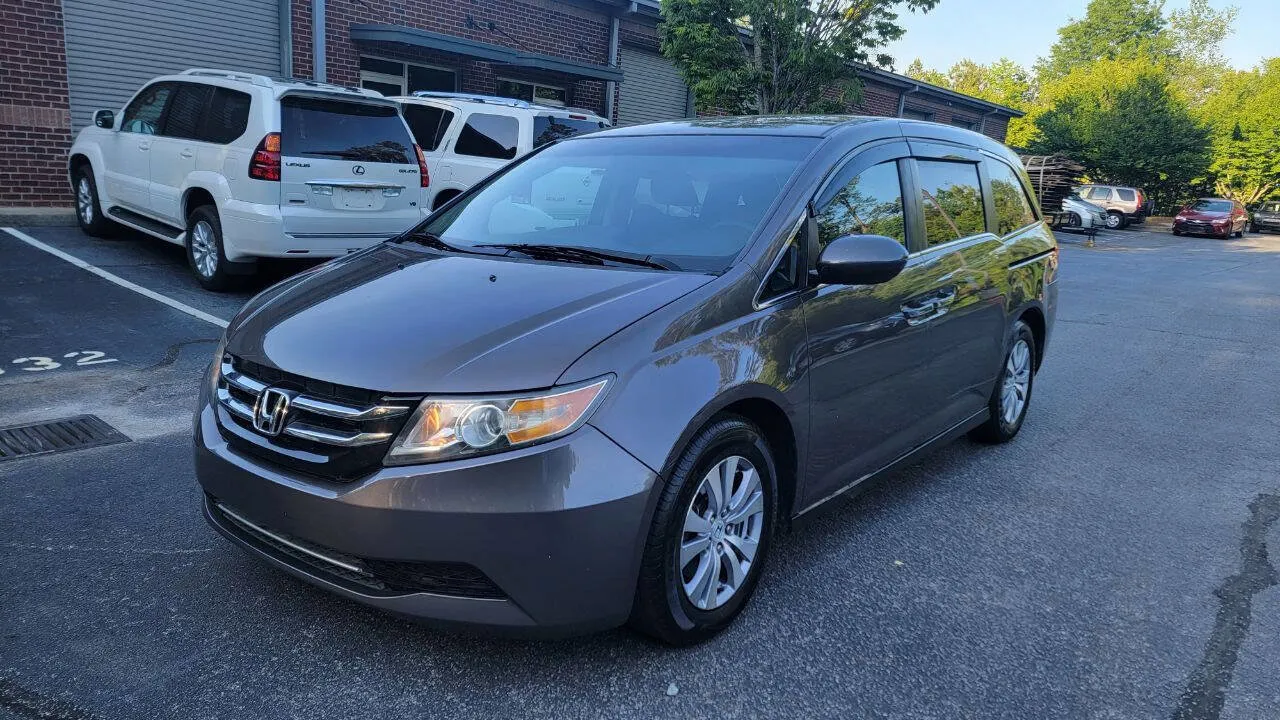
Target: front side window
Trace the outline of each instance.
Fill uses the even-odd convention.
[[[985,216],[977,166],[971,163],[923,160],[918,160],[918,171],[922,194],[926,241],[930,247],[979,234],[985,231]]]
[[[423,150],[434,151],[439,147],[454,117],[454,113],[434,106],[420,105],[407,103],[401,107],[405,118],[417,143]]]
[[[1036,222],[1037,218],[1024,186],[1014,170],[1003,162],[992,160],[987,163],[990,178],[991,188],[997,216],[997,232],[1001,235],[1005,235]]]
[[[818,141],[812,138],[777,137],[764,144],[754,137],[656,136],[579,139],[547,148],[491,179],[447,211],[429,221],[420,229],[461,247],[523,244],[586,248],[650,259],[680,270],[718,272],[726,268],[752,236],[793,174]]]
[[[519,133],[519,122],[517,118],[510,116],[481,113],[473,113],[468,117],[455,145],[455,151],[460,154],[497,159],[513,159],[517,152]]]
[[[817,220],[820,246],[824,248],[832,241],[841,236],[867,234],[888,236],[906,244],[902,190],[897,162],[889,161],[867,169],[843,185],[818,210]]]
[[[125,109],[121,126],[122,131],[142,134],[153,135],[158,132],[161,118],[167,102],[174,89],[173,83],[158,83],[143,90]]]
[[[375,105],[310,97],[287,97],[282,100],[281,151],[284,156],[404,164],[414,163],[413,144],[399,112],[393,105]]]
[[[1107,200],[1110,196],[1110,189],[1103,187],[1095,187],[1089,190],[1088,198],[1091,200]]]
[[[172,97],[164,124],[163,135],[173,137],[188,139],[200,139],[200,126],[204,119],[207,104],[212,90],[212,86],[190,83],[179,83]]]

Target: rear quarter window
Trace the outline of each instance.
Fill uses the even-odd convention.
[[[282,100],[281,151],[284,156],[402,164],[413,163],[412,139],[396,107],[307,97],[287,97]]]
[[[998,227],[997,232],[1001,235],[1005,235],[1027,226],[1037,221],[1037,217],[1023,184],[1014,170],[1004,163],[991,159],[987,164],[990,177],[991,190],[996,210]]]
[[[252,98],[250,94],[226,88],[216,87],[213,93],[201,132],[202,138],[209,142],[218,143],[230,143],[243,135],[247,127]]]
[[[1125,201],[1132,201],[1136,199],[1136,195],[1135,190],[1123,188],[1117,188],[1117,193],[1120,200]]]
[[[474,113],[469,115],[455,145],[455,153],[497,159],[513,159],[516,155],[519,136],[519,122],[517,118],[510,116],[481,113]]]

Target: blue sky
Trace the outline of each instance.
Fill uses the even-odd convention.
[[[895,60],[895,69],[902,73],[914,58],[920,57],[928,67],[944,70],[956,61],[966,57],[985,64],[1006,56],[1028,67],[1040,56],[1045,55],[1056,38],[1056,30],[1070,19],[1084,16],[1087,0],[942,0],[931,13],[922,15],[903,12],[900,18],[906,30],[905,36],[886,50]],[[1280,0],[1211,0],[1210,4],[1217,8],[1234,5],[1240,9],[1234,32],[1223,45],[1225,55],[1236,68],[1250,68],[1263,58],[1280,55]],[[1186,7],[1186,0],[1168,0],[1167,9]]]

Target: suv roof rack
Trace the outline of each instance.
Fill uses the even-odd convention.
[[[200,68],[184,70],[181,75],[191,76],[214,77],[251,83],[260,86],[269,87],[273,84],[271,79],[263,75],[216,69]]]
[[[589,109],[532,102],[524,100],[499,96],[470,93],[435,91],[415,91],[410,95],[414,97],[459,100],[526,109],[583,114],[599,117],[598,113]]]
[[[289,78],[275,80],[275,82],[281,84],[299,85],[316,88],[348,92],[357,94],[368,97],[379,98],[384,98],[382,94],[375,91],[356,87],[349,87],[307,79]]]

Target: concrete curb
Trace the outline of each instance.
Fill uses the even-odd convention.
[[[67,207],[0,207],[0,226],[76,226],[75,208]]]

